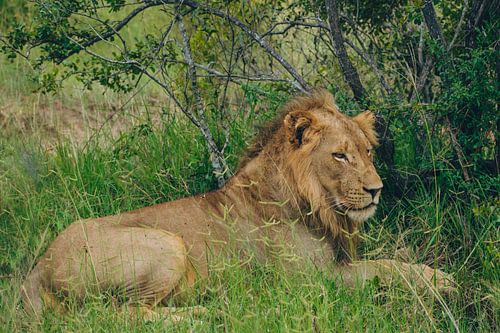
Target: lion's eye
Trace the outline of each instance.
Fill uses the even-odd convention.
[[[335,159],[341,161],[346,161],[348,160],[346,154],[342,153],[334,153],[332,154]]]

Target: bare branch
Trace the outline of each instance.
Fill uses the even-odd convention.
[[[296,21],[288,21],[276,22],[264,33],[260,36],[263,38],[274,35],[282,35],[292,28],[298,26],[314,28],[320,28],[325,29],[329,31],[329,27],[325,24],[322,22],[314,22],[298,21],[294,20]],[[282,25],[286,25],[286,27],[281,30],[277,32],[274,31],[277,27]]]
[[[209,76],[217,77],[223,79],[227,79],[232,82],[237,83],[241,83],[241,81],[252,81],[275,82],[283,82],[293,84],[293,81],[287,79],[281,78],[271,75],[265,75],[255,76],[247,75],[249,76],[238,74],[226,74],[216,70],[212,68],[208,65],[206,65],[195,63],[195,66],[205,71],[210,74]],[[202,76],[201,74],[197,76]]]
[[[443,35],[440,25],[437,19],[436,13],[433,5],[432,0],[424,0],[422,11],[423,16],[430,35],[433,39],[437,41],[446,49],[446,42]],[[420,75],[417,80],[416,86],[411,95],[409,100],[413,100],[417,96],[418,96],[424,87],[427,81],[428,77],[432,70],[434,65],[434,61],[430,56],[426,60],[423,68]]]
[[[176,15],[176,19],[178,23],[180,34],[181,32],[183,43],[183,52],[185,60],[188,65],[188,75],[191,82],[192,91],[194,96],[195,104],[199,126],[206,142],[210,154],[210,158],[219,187],[223,186],[226,180],[224,175],[228,169],[225,161],[215,142],[211,131],[206,120],[204,112],[204,107],[197,81],[196,67],[194,63],[187,33],[184,26],[182,15]]]
[[[91,39],[80,44],[81,48],[86,48],[91,46],[100,41],[105,40],[113,36],[129,23],[132,19],[145,10],[151,7],[158,5],[158,3],[154,2],[145,2],[145,4],[136,8],[129,13],[124,19],[119,22],[111,29]],[[66,54],[64,58],[57,59],[56,63],[60,63],[69,57],[79,52],[79,49],[75,49],[70,51]],[[34,44],[42,44],[44,41],[38,41]]]
[[[275,22],[271,28],[264,34],[261,36],[266,36],[286,33],[290,28],[299,26],[313,28],[319,28],[331,33],[331,30],[329,26],[323,22],[320,21],[316,22],[308,22],[300,21],[294,20],[296,21],[291,21]],[[390,94],[392,91],[383,74],[372,57],[366,52],[357,46],[351,41],[347,39],[343,39],[343,42],[351,47],[370,67],[378,78],[381,85],[386,92]],[[281,25],[288,25],[284,29],[278,32],[273,32],[274,29]],[[336,51],[333,52],[337,53]]]
[[[484,12],[485,6],[488,0],[474,0],[472,6],[468,19],[467,26],[466,42],[465,43],[467,47],[471,48],[475,48],[476,28],[480,22]]]
[[[410,100],[414,100],[421,92],[425,86],[426,83],[429,75],[431,72],[433,68],[434,64],[432,57],[428,56],[424,64],[423,68],[418,77],[416,83],[416,85],[412,92],[410,96]]]
[[[277,61],[281,64],[284,69],[297,81],[301,91],[306,92],[310,91],[311,88],[301,75],[299,75],[295,68],[288,63],[281,55],[256,32],[236,18],[219,10],[197,2],[185,0],[186,1],[178,1],[179,5],[183,5],[199,9],[203,11],[228,20],[228,21],[237,26],[242,30],[261,46],[269,54]]]
[[[423,23],[421,23],[419,28],[420,30],[419,42],[417,52],[417,57],[418,63],[420,67],[423,67],[424,63],[423,49],[424,47],[424,27]]]
[[[457,25],[455,30],[454,35],[447,49],[448,51],[452,49],[461,31],[465,19],[469,4],[469,0],[464,0],[464,3],[460,19]]]
[[[233,25],[230,25],[230,30],[231,32],[230,37],[231,43],[229,59],[228,64],[227,75],[224,86],[223,93],[219,108],[220,110],[220,117],[223,124],[223,129],[225,138],[224,143],[220,151],[222,156],[224,155],[230,141],[230,131],[229,126],[226,121],[224,121],[227,116],[226,108],[226,103],[229,83],[231,82],[231,77],[233,73],[233,64],[238,60],[238,54],[235,55],[235,44],[236,46],[235,37],[235,33]],[[222,47],[224,44],[218,33],[217,33],[218,40]],[[229,11],[229,8],[226,9]]]
[[[188,78],[190,79],[194,97],[195,103],[195,107],[197,111],[198,119],[204,119],[204,108],[197,82],[197,77],[196,68],[193,60],[188,37],[184,25],[182,17],[177,14],[176,19],[182,36],[183,44],[183,53],[186,63],[188,66]]]
[[[392,94],[392,89],[388,83],[387,82],[384,75],[380,69],[378,67],[376,63],[370,55],[362,50],[361,48],[356,45],[351,41],[347,39],[346,38],[345,43],[348,45],[369,65],[372,70],[379,80],[380,84],[383,88],[387,94]]]
[[[446,116],[444,120],[445,120],[445,126],[449,133],[451,139],[452,145],[458,158],[459,163],[463,173],[464,179],[466,182],[470,182],[470,176],[468,171],[468,167],[466,158],[464,154],[461,146],[457,139],[456,130],[453,129],[451,123],[449,119],[450,118]]]

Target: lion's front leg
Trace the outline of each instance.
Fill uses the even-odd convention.
[[[379,277],[383,284],[389,284],[395,281],[402,282],[411,289],[416,288],[422,290],[438,291],[448,293],[454,290],[454,282],[450,275],[441,271],[422,264],[410,264],[392,260],[384,260],[359,261],[337,268],[340,275],[344,282],[351,286]]]
[[[138,320],[155,321],[161,320],[162,321],[166,321],[166,324],[176,323],[193,317],[197,318],[208,313],[208,309],[202,306],[198,306],[182,307],[178,308],[174,307],[154,307],[143,305],[124,305],[121,309],[121,311],[125,312],[133,318]]]

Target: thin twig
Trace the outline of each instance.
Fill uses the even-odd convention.
[[[192,93],[193,93],[199,128],[203,135],[210,153],[210,158],[219,187],[222,187],[226,181],[225,174],[228,168],[224,159],[220,151],[215,142],[211,131],[206,120],[203,103],[197,81],[196,67],[194,63],[186,30],[183,21],[183,17],[178,13],[176,17],[183,42],[183,52],[185,60],[188,65],[188,69],[187,73],[191,82]]]
[[[447,48],[447,51],[450,51],[453,47],[460,33],[465,20],[466,15],[469,5],[469,0],[464,0],[463,8],[462,11],[460,19],[456,27],[453,38]]]

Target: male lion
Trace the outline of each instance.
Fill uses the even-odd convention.
[[[278,118],[260,132],[237,172],[224,187],[216,191],[112,216],[74,222],[55,239],[23,284],[22,291],[25,309],[37,315],[41,313],[44,303],[54,304],[57,300],[54,295],[72,295],[80,299],[90,289],[100,290],[110,288],[120,291],[130,302],[149,307],[155,306],[163,300],[175,298],[197,280],[207,277],[211,256],[224,254],[229,247],[243,253],[250,248],[258,260],[264,261],[278,251],[273,251],[273,246],[281,246],[300,260],[311,261],[318,267],[326,267],[335,260],[338,264],[332,273],[349,284],[378,276],[384,281],[401,274],[404,281],[414,281],[419,286],[444,288],[448,286],[446,274],[424,265],[403,264],[392,260],[354,262],[357,230],[360,224],[373,215],[379,202],[382,182],[374,167],[372,149],[377,143],[373,115],[368,111],[352,118],[340,114],[329,92],[320,91],[309,96],[295,98],[286,105]],[[290,263],[290,269],[298,267]]]

